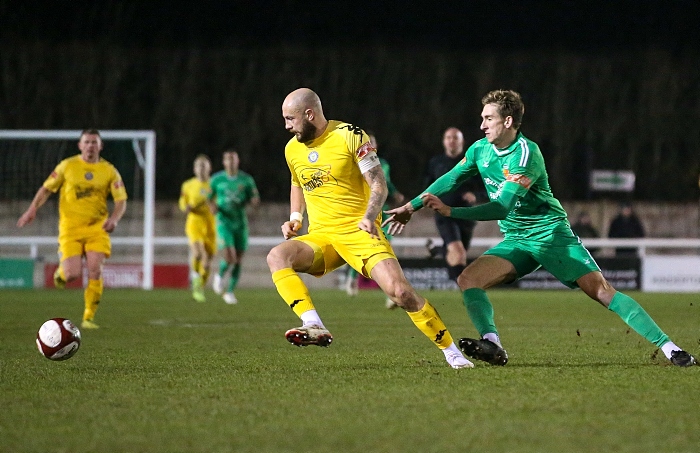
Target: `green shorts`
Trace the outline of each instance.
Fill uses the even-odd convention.
[[[542,267],[548,271],[563,284],[571,288],[578,287],[576,280],[591,272],[601,270],[590,253],[582,244],[579,238],[571,233],[567,234],[559,232],[552,235],[552,240],[548,242],[506,239],[483,254],[496,256],[505,259],[513,264],[517,273],[518,279]]]
[[[247,251],[248,247],[248,241],[249,231],[247,226],[232,227],[223,223],[217,222],[217,247],[219,251],[226,248],[232,248],[238,251]]]

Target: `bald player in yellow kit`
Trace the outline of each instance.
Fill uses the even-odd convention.
[[[203,154],[196,157],[193,164],[194,177],[189,179],[182,184],[179,205],[180,210],[187,214],[185,232],[190,246],[191,268],[198,274],[192,283],[192,298],[198,302],[206,302],[204,287],[209,277],[211,260],[215,252],[216,242],[215,219],[210,208],[209,200],[212,191],[210,183],[211,169],[211,163],[209,158]]]
[[[120,174],[112,164],[99,156],[104,146],[98,130],[88,129],[82,132],[78,144],[81,154],[62,160],[39,189],[29,207],[18,220],[17,224],[20,228],[34,220],[37,210],[47,201],[51,194],[59,191],[59,234],[58,238],[60,263],[54,275],[55,287],[64,288],[66,283],[82,276],[82,258],[85,257],[88,273],[88,285],[84,292],[85,307],[81,327],[85,329],[95,329],[99,327],[93,320],[103,293],[102,266],[111,253],[111,243],[109,235],[115,228],[126,210],[127,194]],[[114,201],[114,207],[110,216],[107,207],[107,198],[111,195]]]
[[[319,97],[311,89],[301,88],[289,94],[283,102],[282,109],[286,129],[294,135],[285,148],[285,157],[291,173],[290,219],[281,226],[286,241],[270,250],[267,259],[273,281],[280,295],[302,321],[301,327],[288,330],[284,337],[296,346],[330,346],[333,337],[325,327],[312,302],[308,289],[296,272],[303,272],[319,277],[347,263],[364,276],[375,280],[388,297],[405,310],[418,329],[442,350],[448,363],[454,368],[474,367],[457,348],[439,315],[426,299],[417,294],[406,279],[391,247],[380,227],[381,210],[388,193],[386,182],[379,160],[367,134],[358,127],[348,123],[326,120]],[[309,218],[308,235],[298,235],[306,210]]]

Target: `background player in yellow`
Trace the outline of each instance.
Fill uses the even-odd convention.
[[[285,148],[285,157],[291,173],[290,219],[281,226],[286,241],[270,250],[267,259],[273,281],[280,295],[304,324],[300,327],[288,330],[284,336],[291,343],[298,346],[314,345],[329,346],[333,337],[325,327],[312,302],[308,289],[296,272],[303,272],[319,277],[347,263],[365,276],[374,279],[386,294],[406,311],[416,326],[442,350],[448,363],[454,368],[474,367],[457,349],[450,334],[435,309],[411,287],[404,275],[389,242],[380,227],[381,209],[387,197],[387,184],[374,148],[370,144],[368,135],[359,127],[343,122],[326,120],[319,97],[311,89],[301,88],[287,95],[282,106],[285,128],[294,135]],[[309,218],[308,234],[298,236],[305,210]]]
[[[93,320],[103,293],[102,266],[111,253],[111,244],[109,235],[116,227],[126,209],[127,194],[120,174],[112,164],[99,156],[104,146],[98,130],[88,129],[82,132],[78,144],[81,154],[62,160],[38,190],[28,209],[22,214],[17,223],[20,228],[34,220],[37,210],[47,201],[51,194],[59,191],[59,233],[58,238],[60,263],[54,275],[55,287],[64,288],[66,283],[82,276],[82,258],[85,257],[88,273],[88,285],[84,292],[85,307],[81,327],[85,329],[94,329],[99,327]],[[114,207],[110,216],[106,202],[109,194],[114,199]]]
[[[200,154],[195,159],[193,165],[194,177],[189,179],[182,184],[179,205],[180,210],[187,214],[185,229],[190,248],[191,268],[197,275],[192,282],[192,297],[198,302],[206,302],[204,287],[209,277],[211,260],[215,252],[216,242],[215,221],[209,203],[209,199],[211,195],[210,177],[211,173],[211,163],[209,157]]]

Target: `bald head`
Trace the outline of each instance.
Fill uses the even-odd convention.
[[[324,132],[327,125],[327,121],[324,116],[320,99],[316,93],[310,89],[306,88],[300,88],[288,94],[283,103],[282,107],[282,111],[285,122],[285,128],[296,136],[298,141],[303,142],[308,142],[318,137]]]
[[[302,112],[308,109],[312,110],[318,114],[322,114],[322,107],[320,99],[316,93],[310,89],[306,88],[300,88],[288,94],[283,104],[283,108],[286,106],[293,110]]]
[[[444,131],[443,138],[443,145],[445,152],[449,157],[454,158],[458,156],[462,153],[464,145],[464,140],[462,132],[458,129],[454,127],[451,127]]]

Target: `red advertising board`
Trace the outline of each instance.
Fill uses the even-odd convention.
[[[143,269],[141,265],[135,264],[129,264],[109,263],[104,265],[103,272],[104,286],[108,288],[141,288],[143,285]],[[189,285],[189,267],[183,264],[161,265],[154,265],[153,283],[155,288],[187,288]],[[52,264],[46,264],[44,270],[44,287],[49,288],[54,287],[53,282],[53,275],[58,265],[54,263]],[[87,286],[87,271],[84,267],[82,279],[77,279],[67,284],[67,288],[81,288]]]

